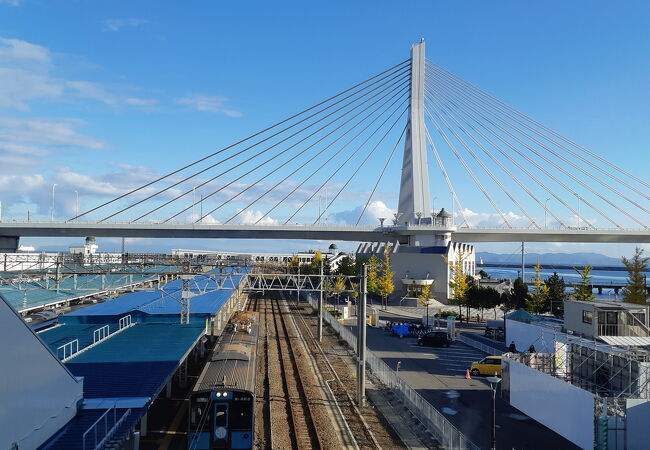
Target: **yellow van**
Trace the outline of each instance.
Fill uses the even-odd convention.
[[[495,374],[500,377],[502,372],[501,367],[501,356],[487,356],[482,360],[477,362],[473,362],[470,367],[470,371],[471,375],[476,376],[482,375],[487,376],[494,376]]]

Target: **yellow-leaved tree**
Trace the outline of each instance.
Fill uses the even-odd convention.
[[[452,261],[443,256],[443,258],[446,262],[449,268],[450,272],[449,282],[448,285],[452,290],[451,298],[449,299],[451,303],[459,306],[459,316],[462,315],[462,311],[461,307],[467,302],[467,292],[469,288],[469,284],[467,280],[467,276],[464,272],[463,268],[466,257],[462,249],[459,249],[456,259]]]
[[[532,290],[533,292],[528,294],[528,298],[526,300],[526,309],[532,313],[537,314],[545,312],[547,308],[548,287],[541,277],[541,266],[538,259],[534,269],[535,273],[532,279],[533,285]]]
[[[391,245],[386,244],[380,273],[377,282],[377,292],[382,298],[382,305],[385,309],[387,305],[387,297],[394,292],[394,284],[392,280],[394,275],[391,269],[390,258],[390,253]]]

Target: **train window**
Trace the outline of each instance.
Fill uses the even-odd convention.
[[[220,427],[218,426],[226,427],[228,422],[227,412],[228,406],[227,404],[217,404],[215,408],[215,426]]]
[[[192,407],[190,420],[192,427],[197,427],[204,421],[203,418],[204,406],[202,405],[198,405]]]

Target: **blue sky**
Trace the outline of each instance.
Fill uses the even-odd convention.
[[[428,58],[636,175],[647,179],[650,107],[650,34],[650,8],[646,2],[424,2],[359,1],[310,4],[303,2],[169,2],[0,0],[0,194],[4,219],[25,219],[28,209],[34,219],[49,219],[51,184],[57,183],[55,217],[68,219],[75,211],[75,191],[80,193],[82,211],[135,186],[222,147],[322,100],[407,58],[410,45],[425,37]],[[339,222],[354,220],[400,131],[396,128],[363,173],[332,207],[328,221]],[[449,153],[446,157],[464,208],[488,224],[497,217]],[[401,156],[397,155],[379,186],[368,222],[396,208]],[[450,196],[430,155],[432,197],[437,197],[436,206],[451,208]],[[531,245],[533,250],[595,250],[617,256],[621,250],[605,246]],[[319,210],[317,199],[306,206],[301,221],[312,220]],[[254,219],[270,205],[256,205],[241,215]],[[485,250],[510,252],[511,244],[484,246]],[[521,225],[521,213],[505,203],[504,212],[512,212]],[[279,210],[273,220],[281,220],[289,215],[289,208]],[[584,213],[598,225],[608,226],[592,212]],[[538,221],[544,212],[526,203]],[[251,243],[226,243],[248,249]],[[132,245],[151,246],[155,243],[136,241]],[[340,184],[329,185],[329,197]],[[278,242],[263,244],[276,250]],[[224,243],[201,243],[216,248]],[[569,211],[558,214],[570,221]],[[164,249],[176,245],[164,241]]]

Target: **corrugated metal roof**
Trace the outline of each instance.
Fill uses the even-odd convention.
[[[650,337],[619,336],[599,336],[599,338],[605,342],[610,345],[621,346],[650,346]]]
[[[56,355],[58,347],[76,339],[79,341],[78,346],[79,350],[93,343],[93,335],[94,331],[107,324],[111,333],[118,329],[118,323],[108,323],[104,324],[64,324],[39,332],[38,335]]]
[[[202,324],[193,324],[183,325],[179,323],[137,323],[101,343],[70,359],[67,364],[95,362],[99,363],[114,362],[170,361],[179,361],[185,353],[189,350],[205,329]]]

